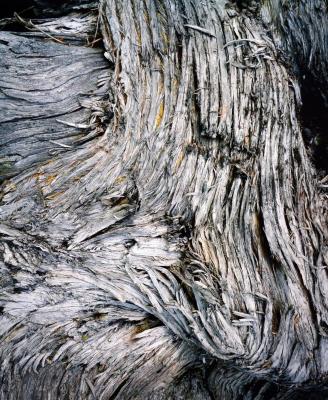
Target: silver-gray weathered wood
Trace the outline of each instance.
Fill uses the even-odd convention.
[[[327,83],[327,26],[318,30],[319,20],[327,22],[325,0],[300,0],[298,11],[281,0],[264,1],[262,6],[244,8],[225,0],[100,0],[99,12],[73,14],[28,25],[30,32],[0,32],[1,187],[0,224],[1,241],[0,400],[33,399],[237,399],[245,392],[245,399],[299,398],[294,385],[325,386],[328,369],[328,351],[327,200],[325,185],[312,166],[303,141],[299,113],[302,101],[299,87],[300,71],[306,67],[318,79],[323,102]],[[105,50],[92,47],[92,36],[101,30]],[[296,11],[303,22],[297,26]],[[274,382],[286,384],[281,390]],[[303,26],[312,38],[312,47]]]

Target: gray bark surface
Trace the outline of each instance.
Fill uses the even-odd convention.
[[[245,2],[178,0],[101,0],[98,12],[85,10],[86,5],[66,16],[27,23],[29,32],[0,32],[1,190],[0,392],[0,400],[60,399],[311,399],[326,398],[328,365],[327,182],[314,168],[303,139],[300,112],[302,103],[301,78],[304,73],[311,77],[323,105],[327,94],[327,7],[324,0],[300,1],[297,9],[284,1]],[[93,47],[97,33],[101,31],[105,49]]]

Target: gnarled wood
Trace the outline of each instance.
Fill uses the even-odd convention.
[[[159,1],[101,0],[99,19],[107,61],[96,48],[76,46],[78,19],[71,35],[75,45],[49,42],[49,34],[68,33],[58,20],[34,26],[41,38],[0,33],[2,69],[11,64],[1,88],[4,170],[3,196],[1,205],[2,261],[0,399],[63,399],[67,396],[84,399],[186,398],[237,398],[242,391],[262,400],[274,392],[277,399],[302,395],[289,385],[325,386],[328,369],[327,304],[326,199],[304,145],[299,118],[300,93],[297,75],[288,69],[281,53],[286,43],[297,43],[303,32],[291,32],[294,11],[287,10],[286,25],[280,26],[282,3],[273,1],[268,15],[268,6],[242,9],[228,1],[163,0]],[[328,60],[321,31],[310,59],[315,60],[315,76],[326,83],[322,67]],[[304,66],[308,55],[289,55],[289,62]],[[306,14],[300,1],[301,13],[305,18],[319,11],[315,6]],[[283,382],[287,388],[279,389],[273,382]],[[35,57],[44,61],[39,72]],[[29,62],[31,77],[24,71]]]

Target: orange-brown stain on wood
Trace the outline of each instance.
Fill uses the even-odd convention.
[[[162,101],[159,107],[158,112],[155,119],[155,128],[158,128],[160,125],[162,121],[164,113],[164,102]]]

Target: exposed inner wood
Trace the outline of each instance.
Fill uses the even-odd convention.
[[[0,174],[2,178],[0,217],[1,248],[0,399],[88,399],[168,399],[193,393],[194,399],[234,398],[243,387],[256,394],[256,382],[262,382],[258,400],[276,389],[276,398],[299,396],[291,385],[325,385],[328,371],[328,300],[327,209],[326,180],[315,171],[303,139],[300,118],[301,96],[299,71],[303,68],[323,85],[317,92],[324,109],[327,81],[327,27],[319,32],[315,20],[324,9],[325,1],[300,1],[300,14],[316,39],[310,54],[287,54],[287,47],[297,47],[305,32],[295,30],[295,10],[272,0],[254,8],[226,1],[166,0],[101,0],[98,13],[74,14],[29,25],[30,32],[0,32],[0,117],[1,127]],[[89,39],[91,30],[101,30],[105,50],[93,47]],[[287,384],[281,394],[273,382]],[[277,20],[285,12],[285,26]]]

